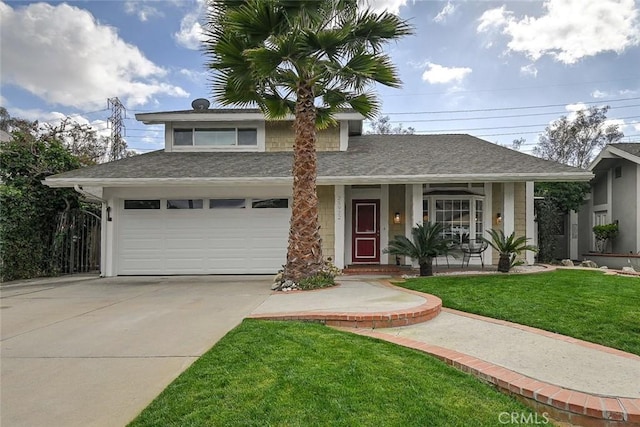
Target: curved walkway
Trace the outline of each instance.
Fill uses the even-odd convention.
[[[617,427],[628,426],[640,426],[640,356],[525,326],[441,308],[441,302],[437,297],[396,287],[376,276],[341,277],[339,287],[310,292],[278,293],[272,295],[251,314],[252,318],[317,321],[358,334],[381,339],[430,354],[461,370],[472,374],[522,401],[540,413],[547,412],[551,418],[576,425]]]

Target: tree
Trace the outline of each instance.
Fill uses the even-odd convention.
[[[617,125],[606,123],[606,116],[609,106],[601,107],[592,106],[592,107],[578,111],[573,119],[563,116],[545,128],[545,132],[540,136],[538,144],[533,153],[542,158],[581,168],[587,168],[594,156],[596,151],[600,151],[605,145],[619,141],[624,136]]]
[[[404,128],[402,124],[392,127],[389,116],[384,116],[371,121],[371,126],[372,130],[367,134],[414,134],[416,130],[412,127]]]
[[[384,251],[393,255],[406,256],[418,262],[420,269],[420,276],[433,276],[433,268],[432,264],[433,258],[448,252],[451,241],[442,237],[443,226],[438,223],[424,223],[412,228],[412,241],[404,236],[396,236],[393,240],[389,242],[389,246]]]
[[[548,126],[540,137],[538,145],[534,150],[534,154],[545,159],[554,161],[581,168],[587,168],[596,154],[607,144],[619,141],[624,136],[616,125],[607,125],[607,119],[606,114],[609,107],[594,107],[578,111],[573,119],[563,116]],[[572,211],[578,211],[583,203],[585,195],[590,192],[590,183],[578,182],[535,183],[535,196],[545,197],[545,202],[536,202],[536,215],[539,228],[539,242],[540,250],[538,256],[538,261],[547,262],[552,260],[556,245],[556,236],[559,232],[560,222],[560,216]],[[514,145],[522,144],[523,140],[515,140]]]
[[[334,113],[345,108],[352,108],[367,118],[374,117],[380,107],[375,96],[369,89],[374,82],[397,88],[401,83],[389,57],[381,51],[385,44],[411,33],[411,27],[397,16],[386,12],[381,13],[358,9],[358,0],[214,0],[209,3],[204,50],[209,59],[207,65],[214,73],[212,88],[215,100],[222,105],[257,106],[264,112],[267,119],[279,119],[294,115],[293,198],[288,247],[284,277],[297,282],[320,272],[323,262],[318,217],[318,199],[316,189],[317,163],[316,144],[317,130],[335,124]]]
[[[60,141],[47,135],[40,135],[22,130],[13,130],[12,140],[2,143],[0,151],[0,232],[1,267],[0,277],[5,280],[35,277],[52,273],[51,257],[51,247],[57,214],[61,211],[78,205],[79,201],[78,194],[69,189],[52,189],[40,183],[46,176],[74,169],[80,166],[79,162],[63,145]]]

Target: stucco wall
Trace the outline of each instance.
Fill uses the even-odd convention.
[[[636,164],[627,160],[621,159],[614,167],[621,167],[621,176],[616,179],[614,173],[611,174],[613,180],[612,185],[612,195],[611,218],[612,222],[618,221],[620,233],[613,243],[612,251],[616,253],[623,253],[636,252],[640,249],[636,247],[637,219],[636,202],[640,189],[636,187],[637,175]]]
[[[320,233],[322,240],[322,249],[324,258],[326,259],[330,257],[333,260],[335,256],[335,241],[334,220],[335,216],[334,205],[334,186],[318,186],[317,191],[319,199],[319,213]]]
[[[594,179],[592,181],[592,193],[593,205],[602,205],[606,204],[608,200],[607,189],[607,171],[596,171]]]
[[[269,152],[280,151],[293,151],[294,136],[293,121],[267,121],[265,129],[265,151]],[[340,130],[337,125],[328,129],[319,131],[317,137],[316,151],[339,151],[340,147]]]

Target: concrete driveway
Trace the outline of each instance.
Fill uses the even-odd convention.
[[[1,345],[0,426],[122,426],[131,420],[145,407],[175,378],[270,295],[270,278],[262,277],[190,277],[70,278],[1,286]]]

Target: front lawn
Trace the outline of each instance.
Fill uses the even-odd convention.
[[[443,306],[530,326],[600,344],[640,355],[640,277],[609,276],[597,271],[571,270],[558,270],[550,273],[514,275],[443,276],[411,279],[397,285],[435,295],[442,299]]]
[[[229,333],[175,381],[129,425],[134,426],[407,426],[495,426],[514,413],[529,421],[537,419],[526,407],[470,376],[460,372],[427,355],[388,343],[335,330],[318,324],[247,320]]]

